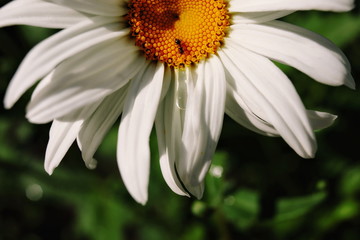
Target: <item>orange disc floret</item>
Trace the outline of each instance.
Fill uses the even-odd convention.
[[[165,62],[169,66],[180,68],[193,63],[197,63],[202,59],[207,57],[211,54],[216,52],[217,48],[221,45],[229,25],[229,18],[226,1],[222,0],[131,0],[129,3],[129,10],[127,18],[131,28],[131,34],[135,39],[135,44],[143,50],[147,59]]]

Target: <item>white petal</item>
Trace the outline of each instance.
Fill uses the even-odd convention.
[[[84,119],[90,115],[96,108],[99,105],[97,104],[89,106],[74,112],[66,116],[66,120],[62,119],[56,120],[53,121],[49,134],[49,139],[46,151],[45,158],[44,166],[48,174],[52,174],[55,168],[58,166],[68,150],[76,138],[80,129],[82,123]]]
[[[46,0],[53,2],[57,4],[63,5],[76,10],[87,13],[100,16],[120,16],[126,13],[126,9],[124,6],[124,1],[120,0],[100,0],[102,1],[96,0]]]
[[[187,102],[182,139],[183,147],[182,156],[177,162],[177,169],[180,177],[187,190],[200,199],[203,192],[203,181],[208,170],[221,132],[225,105],[226,87],[225,74],[221,63],[215,55],[209,59],[198,65],[198,77],[193,91],[189,91],[189,96]]]
[[[254,54],[247,50],[235,45],[227,44],[228,48],[223,48],[223,50],[218,52],[226,68],[234,79],[227,79],[229,83],[233,86],[249,107],[253,113],[273,125],[289,145],[301,156],[307,158],[314,156],[316,149],[316,141],[304,107],[299,97],[289,79],[269,60],[261,56]]]
[[[116,23],[116,18],[93,18],[82,22],[70,28],[64,30],[45,40],[30,51],[23,61],[9,85],[5,98],[5,107],[10,108],[22,94],[37,81],[48,73],[57,65],[62,61],[84,50],[100,43],[113,40],[127,34],[127,30],[121,30],[120,24]]]
[[[147,200],[147,192],[149,177],[150,151],[148,143],[160,99],[164,74],[164,64],[158,63],[156,68],[152,63],[146,71],[137,75],[131,82],[125,102],[122,118],[119,130],[117,154],[118,164],[124,183],[132,197],[141,204],[145,204]]]
[[[269,123],[258,117],[258,116],[251,112],[251,109],[246,105],[244,101],[241,97],[236,91],[234,87],[228,84],[227,90],[226,105],[226,113],[234,120],[241,125],[257,133],[268,136],[278,136],[279,134],[275,128]],[[228,79],[233,77],[227,76]]]
[[[110,129],[116,121],[120,115],[123,109],[124,101],[127,91],[127,87],[125,86],[110,95],[104,99],[100,105],[92,115],[84,121],[77,139],[79,146],[81,146],[83,160],[88,167],[91,167],[94,161],[93,157],[95,153],[102,141],[106,134]]]
[[[233,87],[228,85],[228,88],[226,102],[226,113],[234,120],[241,125],[257,133],[268,136],[280,136],[279,132],[274,128],[274,126],[259,117],[253,113],[251,111],[239,94],[235,91]],[[314,130],[320,130],[324,128],[328,127],[333,124],[337,116],[328,113],[309,110],[307,110],[306,113],[311,125]],[[260,114],[265,116],[265,113]]]
[[[307,111],[307,115],[314,130],[320,130],[324,128],[326,128],[333,124],[337,117],[338,116],[329,113],[316,111],[308,110]]]
[[[45,161],[45,170],[51,175],[54,169],[58,166],[68,150],[74,141],[80,128],[82,121],[72,122],[62,122],[54,120],[51,127],[50,132],[50,136],[46,152]]]
[[[183,187],[181,181],[179,180],[175,165],[175,160],[181,156],[179,154],[181,143],[182,130],[183,126],[184,110],[178,107],[176,91],[176,84],[173,82],[179,79],[173,79],[172,80],[168,70],[165,75],[164,82],[171,82],[171,85],[165,97],[159,107],[155,122],[157,135],[160,159],[160,165],[163,176],[166,182],[173,192],[180,195],[189,196],[189,195]],[[180,74],[180,77],[185,77],[185,74]],[[174,71],[182,71],[176,69]]]
[[[261,23],[269,21],[283,17],[288,15],[294,12],[295,11],[277,11],[273,12],[269,11],[271,12],[254,12],[236,13],[236,12],[231,14],[231,20],[233,24],[231,25],[238,24],[257,23]]]
[[[24,25],[29,25],[48,28],[66,28],[75,24],[85,19],[84,15],[72,9],[55,4],[47,2],[40,0],[15,0],[2,7],[0,10],[0,27],[23,24]]]
[[[76,109],[106,96],[125,85],[137,72],[145,63],[144,58],[139,58],[135,47],[125,44],[124,41],[118,40],[106,46],[101,46],[87,50],[80,54],[69,59],[56,68],[52,80],[47,87],[43,87],[42,91],[36,91],[37,94],[33,97],[27,109],[27,117],[31,122],[42,123],[50,121]]]
[[[231,0],[230,3],[229,11],[234,12],[255,12],[272,11],[295,10],[312,10],[335,11],[347,11],[351,10],[354,6],[354,0],[302,0],[298,1],[290,0]]]
[[[344,84],[354,89],[355,84],[350,72],[350,65],[347,59],[340,49],[328,40],[317,34],[296,26],[282,22],[275,21],[259,25],[255,24],[242,25],[240,24],[235,26],[230,36],[235,42],[255,52],[263,55],[272,59],[286,64],[292,66],[305,73],[319,82],[335,86]]]
[[[172,70],[171,69],[166,67],[165,69],[164,78],[162,89],[160,100],[161,101],[165,98],[167,94],[169,89],[172,82],[171,76],[172,72]]]

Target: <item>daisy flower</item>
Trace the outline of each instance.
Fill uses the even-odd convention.
[[[351,0],[150,0],[14,0],[0,9],[0,27],[21,24],[62,30],[43,41],[31,50],[22,62],[10,83],[4,101],[6,108],[10,108],[26,90],[38,82],[27,108],[27,117],[31,123],[52,123],[49,140],[45,156],[45,169],[51,175],[75,140],[82,152],[83,161],[90,169],[97,164],[93,157],[103,138],[120,116],[121,120],[118,134],[117,161],[124,184],[135,200],[142,204],[146,204],[150,162],[149,137],[155,124],[160,155],[160,165],[165,181],[174,192],[181,195],[193,195],[199,198],[203,195],[204,178],[209,168],[220,134],[225,113],[241,125],[258,133],[270,136],[281,136],[296,153],[305,158],[312,158],[316,150],[315,130],[329,126],[336,117],[328,113],[306,110],[292,83],[283,72],[276,67],[272,61],[283,63],[301,71],[317,81],[334,86],[344,85],[355,88],[348,61],[344,55],[334,44],[313,32],[276,20],[298,10],[349,11],[354,6]]]

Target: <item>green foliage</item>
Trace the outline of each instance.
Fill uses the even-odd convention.
[[[259,194],[255,192],[243,189],[236,192],[235,194],[224,199],[223,210],[226,218],[235,223],[238,228],[242,230],[245,230],[252,226],[256,221],[258,217],[260,211],[259,198]]]
[[[360,93],[343,87],[337,88],[320,85],[292,68],[282,66],[293,81],[308,108],[322,109],[339,115],[337,122],[330,128],[317,133],[319,148],[317,158],[309,160],[299,158],[281,139],[265,137],[249,132],[226,117],[222,135],[207,178],[204,198],[200,200],[177,196],[166,185],[161,175],[158,159],[156,137],[152,135],[151,142],[152,161],[148,203],[145,207],[135,203],[123,186],[116,163],[117,125],[112,129],[95,155],[99,161],[98,168],[92,171],[85,168],[77,146],[72,147],[52,176],[48,176],[43,169],[43,161],[48,135],[49,125],[35,126],[26,121],[24,111],[29,95],[25,96],[10,110],[0,109],[0,239],[8,240],[19,239],[37,240],[42,239],[91,240],[114,239],[133,239],[137,240],[166,239],[194,240],[217,239],[227,240],[236,239],[279,239],[316,240],[327,239],[356,240],[360,234],[360,184],[359,131],[357,127],[360,109]],[[312,12],[301,12],[288,16],[285,20],[318,32],[331,39],[345,51],[353,67],[353,74],[356,81],[360,76],[360,23],[359,8],[349,13],[340,14]],[[0,29],[0,99],[3,99],[6,88],[20,61],[33,45],[52,34],[52,30],[23,26]]]

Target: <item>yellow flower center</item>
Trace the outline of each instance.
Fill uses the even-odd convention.
[[[229,25],[229,18],[227,6],[224,0],[130,0],[129,5],[129,11],[127,16],[131,29],[131,33],[135,40],[135,44],[143,50],[147,59],[164,62],[173,67],[179,68],[195,63],[215,52],[222,43]]]

